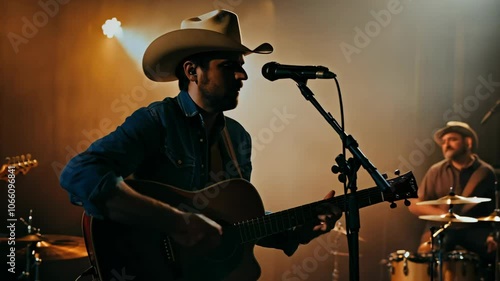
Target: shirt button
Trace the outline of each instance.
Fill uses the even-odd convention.
[[[203,142],[205,140],[202,138],[200,138],[200,142]]]
[[[177,160],[177,164],[181,165],[182,164],[182,160]]]
[[[204,168],[204,164],[201,164],[201,168]]]

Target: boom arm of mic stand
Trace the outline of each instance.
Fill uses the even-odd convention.
[[[349,185],[351,192],[347,195],[346,218],[348,233],[349,255],[349,263],[350,281],[359,281],[359,238],[358,234],[360,226],[359,214],[359,210],[356,199],[356,174],[360,165],[367,170],[381,190],[384,191],[391,187],[385,179],[369,161],[359,149],[357,143],[351,135],[347,136],[332,115],[326,112],[316,100],[313,93],[306,85],[307,79],[296,79],[297,85],[305,99],[311,102],[320,113],[340,136],[344,146],[351,152],[354,157],[354,162],[357,162],[355,167],[353,167],[349,173]]]
[[[345,133],[337,122],[332,116],[324,110],[314,97],[314,95],[311,90],[307,86],[305,81],[299,81],[295,80],[301,92],[305,99],[311,102],[320,113],[327,121],[339,135],[346,148],[350,151],[353,156],[358,160],[361,165],[370,175],[376,184],[382,191],[385,191],[389,188],[391,188],[390,184],[387,181],[374,166],[365,156],[360,150],[356,141],[351,135],[346,135]]]

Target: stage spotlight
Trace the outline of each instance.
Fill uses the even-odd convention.
[[[122,22],[118,21],[115,17],[109,20],[106,20],[105,24],[102,25],[102,29],[104,34],[105,35],[109,38],[113,38],[114,36],[119,37],[121,36],[123,32],[121,27],[121,23]]]

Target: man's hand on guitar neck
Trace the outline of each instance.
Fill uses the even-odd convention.
[[[308,224],[303,225],[295,229],[298,239],[301,244],[307,244],[313,239],[319,236],[319,235],[327,233],[334,228],[337,221],[342,215],[341,210],[334,205],[325,203],[320,205],[316,208],[317,216],[318,220],[312,222]],[[335,191],[331,190],[323,199],[328,199],[334,197]]]

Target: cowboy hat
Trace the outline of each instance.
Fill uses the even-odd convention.
[[[273,51],[273,47],[268,43],[264,43],[252,50],[241,44],[241,40],[240,29],[237,15],[232,12],[225,10],[214,10],[214,11],[192,18],[186,19],[182,21],[180,30],[169,32],[157,38],[149,45],[144,54],[143,59],[143,70],[147,77],[153,81],[164,82],[177,80],[175,73],[176,68],[182,60],[192,55],[199,53],[213,51],[232,51],[241,52],[245,55],[252,53],[268,54]]]
[[[465,137],[469,137],[473,140],[472,147],[473,150],[477,149],[478,143],[478,138],[476,132],[466,123],[458,121],[451,121],[447,122],[446,126],[436,131],[434,135],[434,139],[436,143],[440,144],[441,142],[441,138],[446,134],[452,132],[458,133]]]

